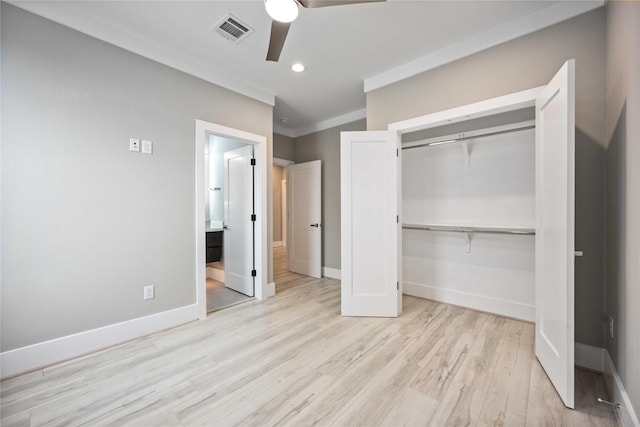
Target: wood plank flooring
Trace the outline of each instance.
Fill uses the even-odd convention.
[[[252,301],[213,313],[209,318],[2,382],[1,401],[2,426],[40,425],[221,426],[269,426],[274,425],[395,426],[520,425],[617,426],[614,410],[596,402],[596,397],[607,398],[601,376],[594,373],[577,370],[577,410],[565,409],[533,355],[533,324],[406,296],[403,315],[397,319],[340,317],[340,283],[332,279],[314,279],[286,272],[284,249],[277,248],[274,264],[277,296],[266,301]]]

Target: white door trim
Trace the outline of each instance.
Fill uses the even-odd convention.
[[[401,134],[422,130],[452,123],[466,121],[470,119],[482,117],[534,106],[536,98],[546,86],[542,86],[474,103],[409,119],[392,123],[388,125],[388,130],[395,131]]]
[[[295,162],[294,161],[278,158],[273,158],[273,165],[278,166],[284,167],[285,168],[291,165],[295,164]]]
[[[268,269],[267,208],[267,137],[201,120],[195,120],[195,200],[196,207],[195,230],[195,240],[196,254],[194,267],[196,275],[196,293],[199,318],[204,319],[207,315],[206,303],[205,242],[205,214],[204,149],[207,135],[215,135],[227,138],[236,139],[254,145],[254,155],[257,161],[257,172],[255,189],[256,211],[256,256],[255,261],[257,273],[255,284],[255,297],[260,300],[271,296],[267,284]]]

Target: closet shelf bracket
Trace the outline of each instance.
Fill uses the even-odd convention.
[[[472,233],[468,231],[465,231],[463,234],[465,240],[466,246],[466,253],[470,253],[471,251],[471,247]]]
[[[470,157],[473,145],[473,140],[462,140],[461,143],[462,149],[465,156],[466,162],[467,167],[470,167]]]

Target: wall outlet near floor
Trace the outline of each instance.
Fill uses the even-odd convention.
[[[614,318],[611,316],[609,316],[608,320],[609,326],[609,330],[611,339],[615,338],[614,337]]]
[[[154,299],[154,285],[144,286],[144,294],[143,296],[144,300]]]

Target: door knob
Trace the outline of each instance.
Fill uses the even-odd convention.
[[[310,224],[311,227],[316,227],[316,228],[320,227],[320,224],[316,223],[314,224]]]
[[[224,226],[223,224],[223,229],[225,230],[229,230],[229,227],[225,224]]]

